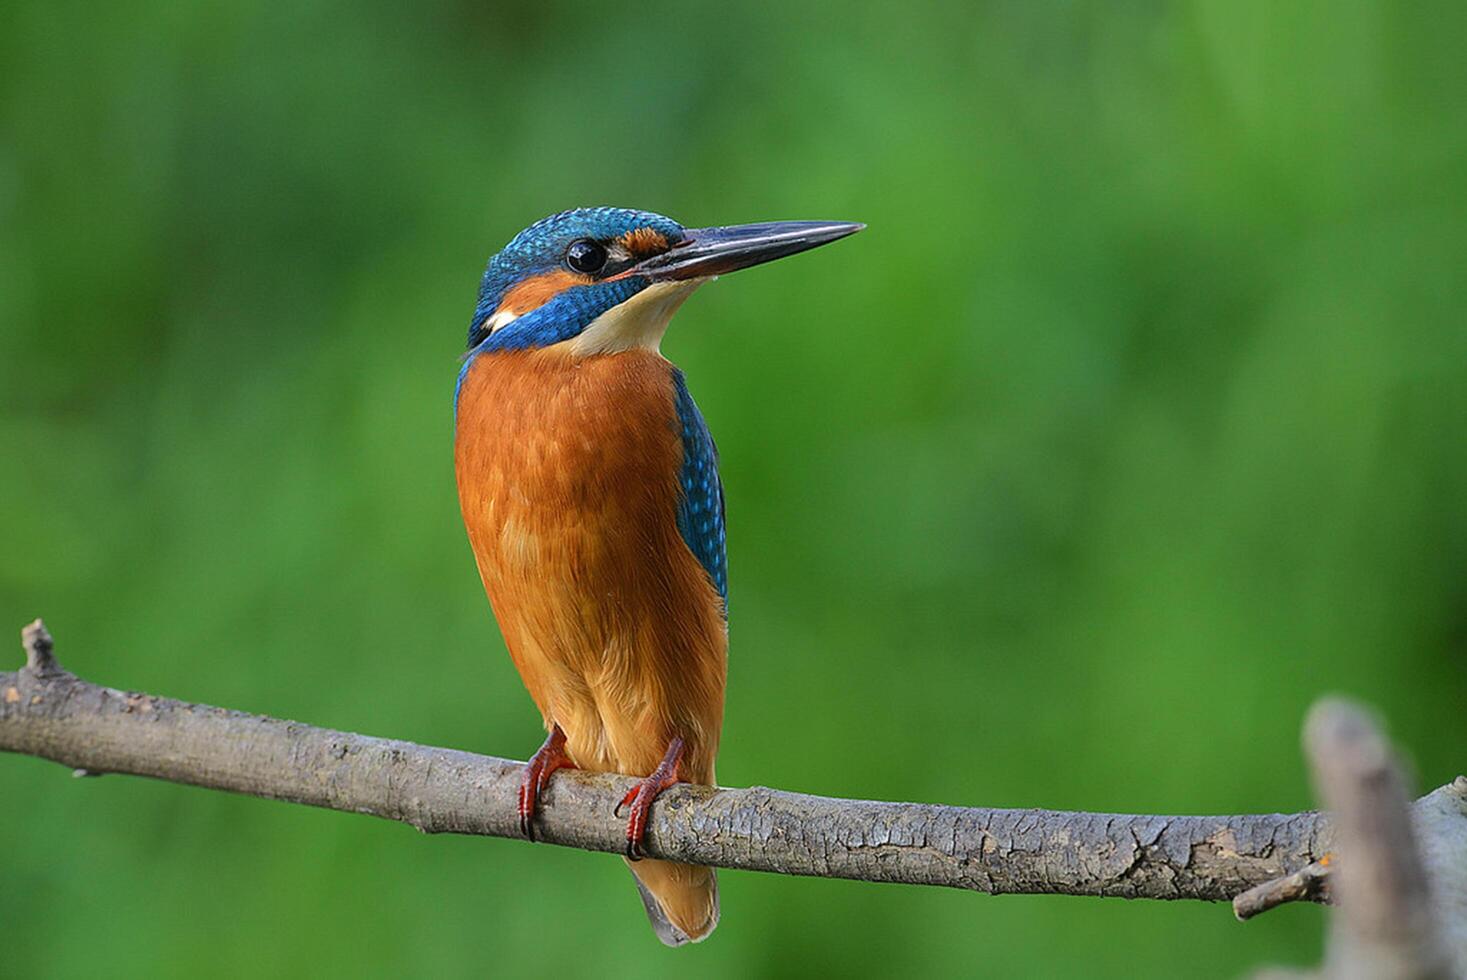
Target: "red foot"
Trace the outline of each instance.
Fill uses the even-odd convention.
[[[538,796],[554,772],[563,768],[576,768],[565,752],[566,737],[559,725],[555,724],[544,743],[530,759],[524,770],[518,793],[518,813],[521,831],[529,840],[534,841],[533,817]]]
[[[626,856],[630,860],[639,862],[645,855],[642,846],[651,805],[661,791],[680,781],[678,773],[684,746],[683,738],[673,737],[663,758],[653,773],[643,779],[625,795],[615,812],[619,815],[622,808],[630,805],[631,809],[627,830]]]

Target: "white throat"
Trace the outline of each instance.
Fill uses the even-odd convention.
[[[689,295],[709,279],[700,278],[681,281],[652,284],[622,303],[601,314],[578,335],[566,342],[571,352],[580,355],[600,354],[639,349],[657,351],[672,317]]]

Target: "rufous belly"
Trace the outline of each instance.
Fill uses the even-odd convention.
[[[674,735],[686,740],[682,778],[712,784],[723,712],[727,634],[722,602],[707,574],[680,536],[676,521],[682,452],[670,364],[651,350],[578,357],[555,348],[482,353],[468,366],[457,406],[455,460],[461,507],[480,573],[511,656],[547,724],[564,729],[569,757],[581,768],[645,775],[656,766]]]

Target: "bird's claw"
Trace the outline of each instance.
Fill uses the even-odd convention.
[[[539,785],[536,760],[532,759],[524,774],[518,791],[517,808],[520,832],[531,842],[535,840],[533,816]]]
[[[651,774],[641,780],[630,789],[614,809],[614,815],[619,817],[623,808],[630,806],[626,837],[627,841],[625,854],[628,861],[637,862],[647,857],[642,842],[645,835],[651,805],[663,789],[679,781],[678,772],[684,745],[682,738],[673,738],[662,761]]]
[[[613,812],[616,817],[621,817],[623,809],[634,804],[641,791],[643,783],[647,780],[643,780],[633,785],[624,795],[615,807]]]
[[[531,842],[535,842],[535,837],[533,819],[533,804],[527,805],[525,794],[522,788],[520,795],[520,800],[518,809],[520,830],[522,835]]]
[[[535,842],[535,836],[533,819],[538,797],[555,771],[562,768],[576,768],[565,752],[565,735],[558,725],[553,726],[545,742],[529,761],[524,770],[518,791],[517,804],[520,832],[531,842]]]

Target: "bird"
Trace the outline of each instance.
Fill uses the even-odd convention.
[[[562,211],[528,226],[490,259],[481,280],[454,396],[454,453],[457,488],[469,543],[508,652],[543,719],[547,737],[524,769],[516,804],[522,833],[533,841],[536,799],[556,770],[571,768],[639,777],[616,811],[627,810],[626,857],[656,937],[670,947],[703,940],[720,919],[714,870],[644,856],[643,841],[651,804],[662,790],[680,781],[714,785],[727,678],[728,590],[724,493],[713,439],[679,369],[660,354],[660,343],[674,313],[698,287],[724,274],[836,241],[865,227],[853,222],[791,221],[689,229],[660,214],[627,208],[592,207]]]

